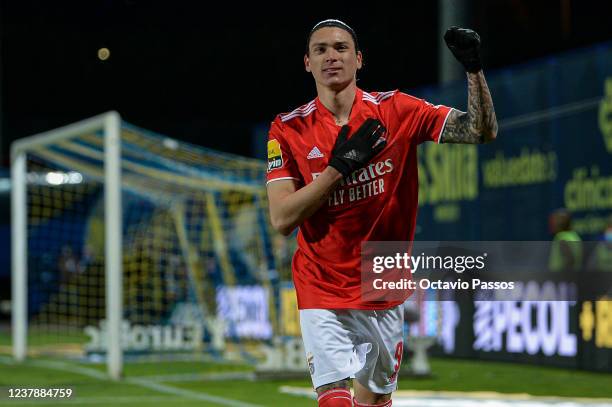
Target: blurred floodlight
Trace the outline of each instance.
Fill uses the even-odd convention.
[[[68,175],[68,182],[71,184],[78,184],[82,182],[83,180],[83,175],[77,172],[70,172]]]
[[[77,172],[71,172],[67,173],[61,172],[48,172],[44,177],[42,184],[56,185],[69,184],[79,184],[83,181],[83,177],[81,173]],[[38,177],[34,174],[30,175],[29,173],[28,178],[28,182],[37,184],[41,184]]]
[[[64,178],[65,174],[64,174],[60,172],[51,172],[47,173],[46,178],[45,178],[48,184],[53,185],[60,185],[64,183],[65,183]]]
[[[169,138],[165,138],[163,142],[163,144],[166,148],[174,150],[177,150],[179,146],[179,144],[176,140]]]
[[[99,49],[98,50],[97,55],[99,59],[103,61],[107,60],[110,56],[110,51],[108,48],[104,47]]]
[[[2,192],[6,192],[10,191],[11,183],[11,182],[10,178],[0,178],[0,193]]]

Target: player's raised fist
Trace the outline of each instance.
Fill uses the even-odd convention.
[[[448,29],[444,35],[444,39],[448,47],[456,58],[462,63],[466,71],[471,73],[475,73],[481,70],[482,66],[480,56],[480,37],[476,32],[470,29],[462,28],[453,26]]]

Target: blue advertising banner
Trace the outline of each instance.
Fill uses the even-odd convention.
[[[578,51],[486,75],[493,97],[499,124],[498,138],[494,143],[480,146],[468,145],[437,145],[430,143],[422,144],[419,156],[420,206],[416,240],[546,240],[551,238],[548,228],[548,214],[563,206],[573,214],[573,228],[586,240],[598,240],[606,226],[607,218],[612,212],[612,44],[607,43],[591,49]],[[465,80],[446,86],[409,92],[436,104],[444,104],[466,111],[467,93]]]
[[[437,344],[429,351],[433,355],[484,360],[505,361],[607,372],[612,372],[612,302],[609,297],[594,301],[589,300],[567,301],[478,301],[466,295],[439,302],[423,302],[419,304],[419,313],[424,316],[434,316],[414,324],[429,327],[435,331],[435,335]],[[534,280],[526,284],[544,289],[544,285]],[[410,335],[423,336],[417,329]]]

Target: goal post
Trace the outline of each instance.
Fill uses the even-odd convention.
[[[12,247],[12,308],[12,332],[13,354],[16,360],[21,361],[25,360],[27,344],[27,286],[26,223],[26,161],[25,152],[20,151],[11,153],[11,171],[12,185],[11,189],[12,233],[11,243]]]
[[[121,150],[120,135],[121,118],[117,112],[112,111],[80,122],[19,140],[13,143],[11,150],[11,170],[12,186],[11,193],[12,227],[12,293],[13,354],[16,360],[21,361],[26,358],[27,342],[27,260],[28,256],[27,239],[27,198],[26,155],[31,151],[84,133],[102,130],[104,135],[104,145],[105,239],[105,272],[107,288],[106,316],[108,323],[108,352],[107,365],[110,378],[120,379],[122,371],[122,356],[120,338],[122,303],[121,216]]]
[[[267,206],[265,162],[185,143],[123,122],[117,112],[111,112],[14,142],[11,147],[12,192],[12,330],[14,359],[23,360],[31,354],[106,363],[109,376],[119,380],[124,364],[143,357],[170,360],[215,360],[260,363],[267,351],[259,349],[284,335],[280,282],[289,280],[293,243],[271,230]]]
[[[109,376],[116,381],[121,378],[123,366],[121,344],[122,302],[122,230],[121,223],[123,215],[121,201],[121,143],[120,116],[115,112],[111,112],[104,116],[104,187],[105,259],[106,293],[106,315],[108,327],[108,341],[107,368]]]

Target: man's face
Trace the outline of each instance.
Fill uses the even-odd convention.
[[[355,80],[357,70],[361,68],[362,64],[362,56],[361,52],[356,52],[354,42],[351,35],[346,31],[340,28],[334,27],[324,27],[314,32],[311,37],[309,45],[309,54],[304,56],[305,68],[307,72],[311,72],[317,84],[335,90],[341,90]]]

